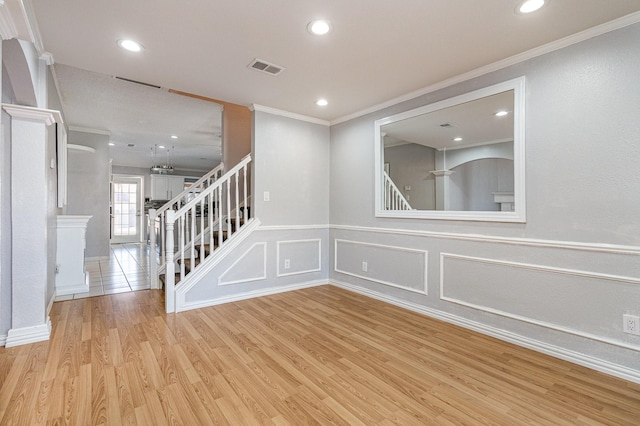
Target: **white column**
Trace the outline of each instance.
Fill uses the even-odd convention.
[[[446,211],[450,210],[450,197],[449,193],[450,181],[450,175],[454,172],[450,170],[435,170],[430,172],[436,176],[436,183],[435,187],[436,191],[436,210],[442,211]]]
[[[49,196],[47,174],[47,170],[50,166],[46,153],[48,131],[47,127],[59,120],[60,114],[56,111],[13,105],[3,105],[3,109],[11,116],[11,192],[12,248],[11,252],[12,278],[12,323],[6,341],[7,347],[47,340],[50,334],[50,323],[47,310],[48,302],[47,297],[48,287],[55,284],[48,282],[48,223],[47,200]]]

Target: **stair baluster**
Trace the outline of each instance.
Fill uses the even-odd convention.
[[[151,212],[150,214],[160,219],[166,214],[165,244],[160,243],[165,249],[166,263],[164,267],[164,277],[166,297],[166,312],[175,312],[175,290],[184,280],[188,280],[191,273],[199,269],[208,258],[230,238],[240,231],[248,219],[243,213],[249,211],[247,189],[247,169],[252,159],[248,155],[241,162],[215,181],[211,181],[189,200],[185,202],[180,200],[176,201],[177,211],[172,206],[170,210]],[[152,274],[163,271],[154,264],[151,269]],[[174,232],[177,232],[178,247],[176,252],[173,241],[175,240]],[[244,199],[240,199],[240,187],[242,183]],[[179,273],[174,273],[176,265],[179,265]],[[150,245],[156,242],[150,237]],[[209,247],[205,247],[205,242],[209,242]],[[240,217],[241,208],[244,216]]]

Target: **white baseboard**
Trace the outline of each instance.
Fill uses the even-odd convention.
[[[53,304],[57,296],[57,295],[55,288],[52,296],[49,301],[47,306],[46,313],[47,317],[49,318],[51,310],[53,306]]]
[[[95,256],[93,257],[87,257],[85,258],[85,262],[88,261],[94,261],[109,260],[110,258],[110,256]]]
[[[263,289],[236,294],[213,299],[204,300],[196,302],[188,302],[181,305],[178,312],[201,308],[239,301],[258,297],[267,296],[280,293],[308,288],[327,284],[329,282],[325,279],[309,281],[286,286]]]
[[[360,294],[415,312],[478,332],[507,342],[543,353],[557,358],[636,383],[640,383],[640,371],[607,361],[550,344],[491,326],[474,321],[455,315],[399,299],[361,287],[331,279],[330,284],[340,288]]]
[[[5,334],[1,335],[0,336],[0,346],[4,346],[6,345],[7,335]]]
[[[36,326],[26,327],[15,329],[9,329],[5,343],[6,348],[48,340],[51,332],[51,323],[49,318],[47,318],[47,322]]]

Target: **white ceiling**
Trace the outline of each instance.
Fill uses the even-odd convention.
[[[152,167],[152,148],[157,145],[155,163],[171,162],[176,169],[210,171],[220,160],[222,106],[217,104],[170,93],[165,90],[145,86],[60,64],[54,64],[55,71],[62,98],[66,120],[72,129],[102,130],[109,133],[111,142],[110,153],[114,166]],[[167,159],[167,149],[171,150]],[[172,140],[172,135],[179,137]]]
[[[514,13],[517,0],[400,0],[322,0],[219,1],[213,0],[121,0],[99,1],[75,0],[32,0],[45,50],[52,53],[55,62],[112,76],[116,75],[165,87],[244,105],[257,104],[327,120],[335,120],[464,73],[640,10],[640,0],[550,0],[548,5],[536,13],[524,16]],[[255,57],[287,68],[279,76],[271,76],[246,68]],[[306,31],[307,22],[324,17],[332,22],[333,30],[327,37],[313,36]],[[142,54],[124,52],[115,42],[123,37],[137,40],[146,47]],[[328,107],[317,107],[314,102],[319,96],[329,99]]]

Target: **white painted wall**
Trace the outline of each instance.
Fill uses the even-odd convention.
[[[332,127],[331,132],[331,260],[338,253],[330,274],[333,283],[397,304],[636,381],[640,381],[640,337],[622,333],[622,314],[640,314],[640,196],[639,164],[640,160],[640,81],[636,76],[640,65],[640,25],[636,24],[586,41]],[[527,224],[379,218],[374,217],[374,120],[524,75],[526,79],[526,112]],[[419,258],[412,250],[428,253],[425,272],[426,296],[402,287],[415,286]],[[387,276],[387,268],[374,268],[387,262],[389,255],[377,246],[389,246],[412,267],[396,268],[392,277]],[[356,260],[347,247],[358,246]],[[361,261],[368,261],[369,272],[362,271]],[[351,246],[340,245],[342,240],[350,241]]]

